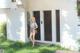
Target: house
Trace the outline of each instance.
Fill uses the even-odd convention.
[[[8,5],[2,5],[4,6],[0,7],[1,8],[0,12],[5,13],[6,13],[7,17],[7,37],[9,40],[20,41],[24,42],[28,42],[29,40],[28,35],[29,37],[29,27],[28,25],[30,17],[34,16],[36,17],[36,21],[39,27],[38,29],[38,33],[36,35],[36,41],[39,42],[47,43],[56,44],[56,43],[61,45],[62,46],[67,48],[71,48],[73,50],[75,49],[76,51],[78,47],[76,42],[77,40],[80,36],[80,29],[79,24],[80,22],[77,20],[79,20],[79,16],[77,14],[77,0],[15,0],[17,1],[13,0],[7,0],[9,1],[3,0],[7,2],[5,3]]]

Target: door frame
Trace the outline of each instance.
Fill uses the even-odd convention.
[[[49,43],[53,44],[56,43],[56,24],[55,21],[56,23],[55,19],[56,20],[55,16],[56,18],[55,14],[55,10],[49,10],[51,11],[52,19],[51,17],[52,21],[52,41],[45,41],[44,37],[45,33],[44,35],[44,16],[43,11],[49,11],[47,10],[33,10],[28,12],[30,12],[30,17],[34,16],[33,15],[33,11],[40,11],[40,27],[41,36],[41,40],[34,40],[37,42],[45,43]],[[42,21],[43,23],[41,24]],[[55,26],[54,27],[54,25],[55,25]]]
[[[45,28],[43,28],[43,24],[41,24],[42,21],[43,23],[42,14],[40,10],[33,10],[28,12],[30,12],[30,17],[34,16],[33,15],[33,12],[36,11],[40,11],[40,37],[41,37],[40,40],[34,40],[37,42],[43,42],[44,41],[43,37],[44,39],[44,32],[43,31],[45,30],[41,30]]]

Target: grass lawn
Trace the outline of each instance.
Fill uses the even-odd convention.
[[[54,45],[46,44],[38,44],[34,46],[36,47],[32,47],[31,43],[25,43],[15,42],[6,40],[2,40],[0,37],[0,48],[3,48],[5,53],[55,53],[56,50],[65,50],[67,49],[63,48],[58,45]]]

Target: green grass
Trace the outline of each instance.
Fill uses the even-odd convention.
[[[59,46],[54,45],[52,46],[43,44],[39,45],[35,45],[35,47],[32,47],[31,43],[24,43],[26,44],[17,42],[6,41],[2,41],[4,42],[0,43],[0,47],[4,49],[5,53],[55,53],[56,50],[64,50],[66,49]]]
[[[32,47],[32,44],[31,43],[27,43],[15,42],[6,40],[2,40],[0,37],[0,48],[3,48],[5,53],[55,53],[56,50],[65,50],[67,49],[60,47],[62,46],[57,45],[43,44],[38,44],[34,46],[36,47]]]

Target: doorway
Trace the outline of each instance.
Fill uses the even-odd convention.
[[[37,33],[35,37],[36,40],[41,40],[41,36],[40,29],[40,11],[33,11],[33,15],[35,18],[38,26],[37,31]]]
[[[44,40],[47,41],[52,41],[52,22],[51,19],[52,21],[51,17],[52,19],[51,11],[50,10],[46,11],[43,11],[44,17]]]

